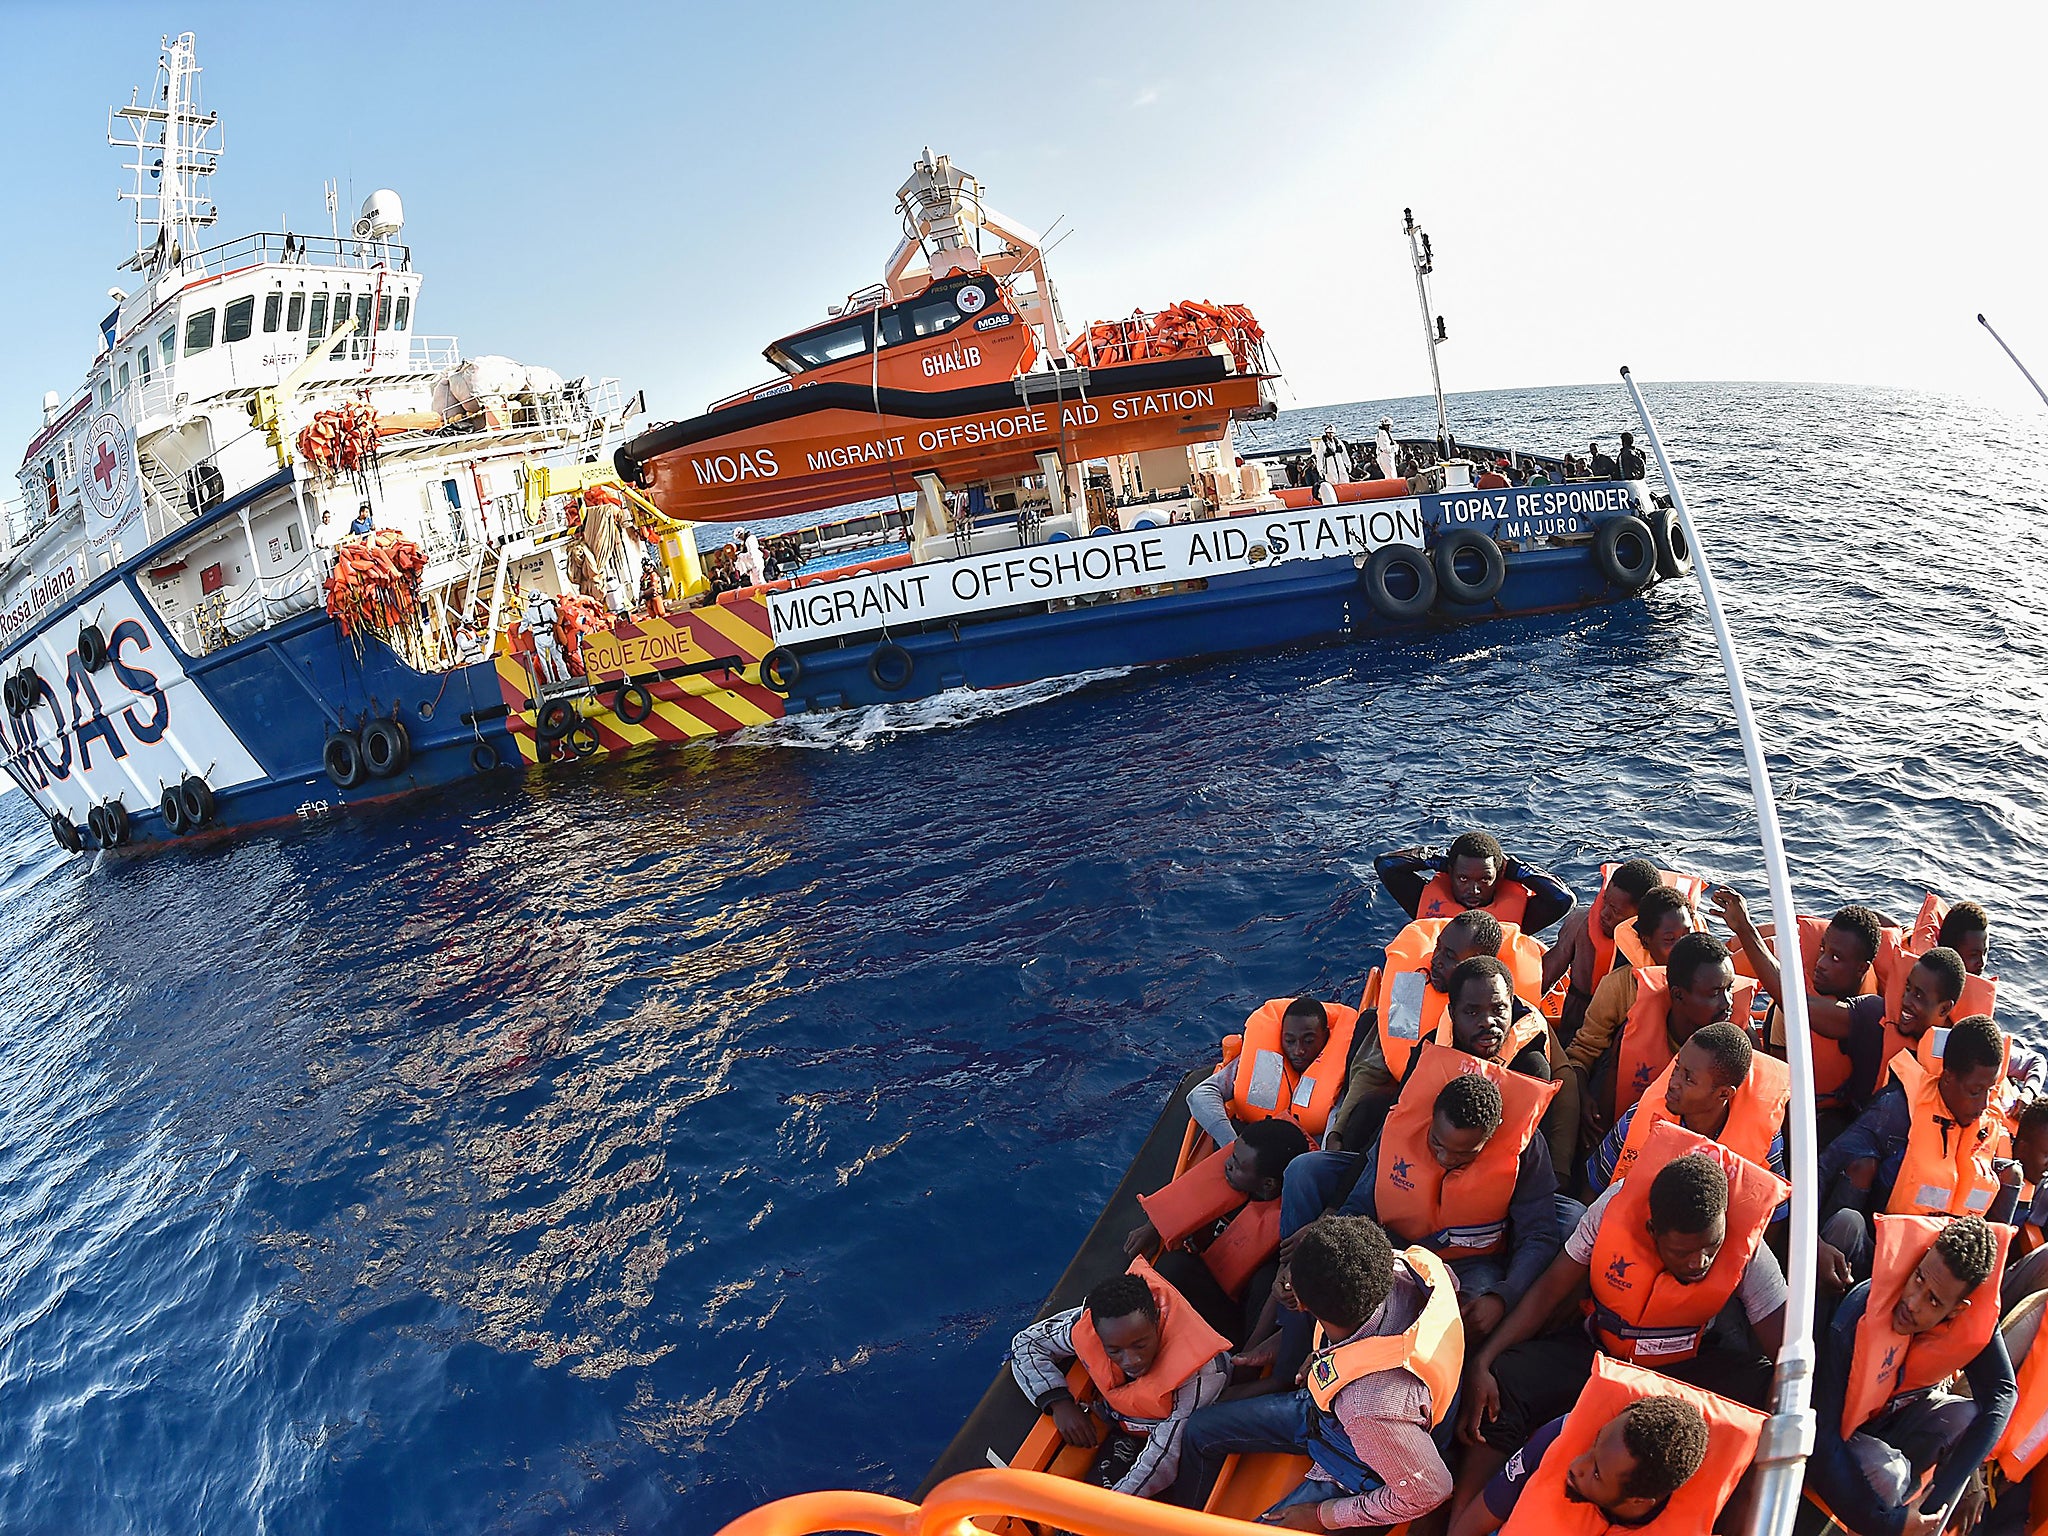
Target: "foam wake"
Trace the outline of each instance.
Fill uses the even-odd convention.
[[[793,716],[765,725],[747,728],[723,740],[721,745],[758,747],[771,746],[816,749],[862,748],[899,735],[958,728],[1053,700],[1100,682],[1125,676],[1131,668],[1108,668],[1068,675],[995,690],[951,689],[918,700]]]

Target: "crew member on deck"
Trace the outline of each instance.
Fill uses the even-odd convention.
[[[1469,831],[1458,836],[1442,856],[1421,846],[1383,854],[1375,860],[1375,872],[1390,895],[1412,919],[1449,916],[1466,909],[1483,908],[1503,922],[1516,924],[1523,933],[1535,934],[1550,926],[1572,909],[1575,899],[1566,887],[1545,871],[1530,868],[1507,856],[1498,840],[1484,831]]]
[[[1369,1217],[1381,1223],[1395,1242],[1425,1246],[1447,1261],[1458,1286],[1460,1312],[1470,1340],[1489,1334],[1546,1269],[1561,1247],[1556,1181],[1538,1125],[1554,1086],[1427,1042],[1377,1143],[1365,1156],[1336,1215]],[[1290,1167],[1280,1210],[1282,1244],[1323,1214],[1352,1158],[1345,1154],[1314,1154]],[[1307,1336],[1284,1319],[1276,1375],[1298,1365],[1305,1353]],[[1581,1208],[1568,1201],[1574,1219]]]
[[[1540,1428],[1477,1497],[1465,1503],[1454,1516],[1449,1536],[1484,1536],[1500,1528],[1507,1536],[1572,1536],[1615,1529],[1646,1532],[1651,1536],[1702,1536],[1712,1528],[1755,1455],[1764,1415],[1723,1398],[1603,1356],[1595,1360],[1592,1375],[1569,1414]]]
[[[1807,1483],[1842,1524],[1864,1536],[1933,1536],[1944,1529],[1951,1505],[1969,1489],[1999,1440],[2017,1397],[2014,1370],[1998,1331],[1998,1279],[2006,1243],[2004,1232],[1972,1216],[1946,1220],[1880,1216],[1873,1276],[1847,1293],[1819,1344],[1814,1393],[1815,1441],[1807,1466]],[[1969,1398],[1951,1395],[1943,1386],[1959,1370],[1970,1389]],[[1934,1480],[1917,1499],[1914,1493],[1931,1470]]]
[[[1014,1336],[1010,1356],[1013,1378],[1037,1409],[1050,1415],[1067,1445],[1101,1448],[1088,1477],[1099,1486],[1140,1497],[1154,1496],[1172,1484],[1181,1464],[1183,1431],[1194,1411],[1218,1399],[1229,1379],[1228,1344],[1176,1293],[1139,1259],[1127,1274],[1112,1277],[1091,1289],[1083,1305],[1041,1320]],[[1067,1383],[1066,1366],[1079,1358],[1102,1403],[1084,1407],[1075,1402]]]
[[[1782,1270],[1761,1236],[1788,1187],[1774,1175],[1670,1123],[1657,1125],[1632,1176],[1601,1194],[1545,1273],[1499,1327],[1475,1348],[1465,1383],[1459,1435],[1469,1447],[1459,1474],[1461,1501],[1477,1492],[1542,1425],[1568,1409],[1597,1352],[1632,1361],[1754,1406],[1762,1404],[1783,1334],[1787,1290]],[[1541,1332],[1562,1307],[1582,1298],[1592,1303],[1591,1315],[1549,1335]],[[1732,1300],[1746,1329],[1714,1326]]]
[[[1542,980],[1546,994],[1559,978],[1569,974],[1570,986],[1558,1023],[1558,1036],[1567,1046],[1583,1018],[1596,985],[1613,967],[1614,933],[1621,923],[1635,916],[1642,896],[1654,886],[1665,883],[1656,865],[1647,859],[1631,859],[1614,870],[1591,905],[1568,914],[1548,955]]]
[[[1377,1224],[1360,1218],[1324,1217],[1303,1232],[1290,1264],[1294,1294],[1321,1331],[1324,1346],[1308,1363],[1305,1386],[1220,1403],[1201,1410],[1189,1424],[1175,1495],[1177,1502],[1199,1508],[1227,1453],[1305,1453],[1313,1462],[1306,1480],[1261,1517],[1269,1523],[1310,1531],[1393,1525],[1429,1514],[1449,1497],[1453,1480],[1431,1433],[1450,1409],[1463,1359],[1463,1339],[1450,1272],[1434,1254],[1418,1247],[1397,1254]]]
[[[2017,1168],[1998,1166],[2008,1150],[2005,1128],[1989,1107],[2003,1072],[2006,1040],[1996,1024],[1985,1016],[1975,1016],[1958,1021],[1949,1031],[1938,1068],[1930,1070],[1913,1052],[1902,1050],[1890,1063],[1894,1080],[1847,1130],[1820,1153],[1817,1174],[1824,1216],[1817,1253],[1821,1282],[1840,1292],[1871,1273],[1872,1215],[1977,1215],[2001,1222],[2009,1219],[2017,1197]]]
[[[1306,1134],[1290,1120],[1274,1117],[1245,1124],[1234,1143],[1216,1150],[1155,1193],[1138,1197],[1146,1219],[1127,1236],[1123,1251],[1131,1258],[1159,1243],[1167,1249],[1155,1262],[1156,1271],[1195,1306],[1208,1322],[1235,1345],[1242,1343],[1270,1291],[1281,1232],[1281,1196],[1286,1169],[1309,1148]]]
[[[1219,1148],[1236,1138],[1235,1123],[1276,1116],[1293,1120],[1313,1139],[1320,1137],[1345,1086],[1345,1070],[1357,1017],[1353,1009],[1305,996],[1268,1002],[1246,1021],[1237,1055],[1188,1093],[1190,1115]]]

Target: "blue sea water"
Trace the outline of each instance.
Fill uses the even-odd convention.
[[[20,794],[0,798],[0,1521],[7,1532],[705,1532],[764,1498],[825,1485],[910,1490],[947,1443],[1092,1222],[1175,1081],[1264,998],[1307,990],[1351,998],[1398,914],[1369,876],[1374,852],[1482,824],[1584,890],[1601,859],[1647,851],[1762,895],[1747,781],[1699,591],[1689,582],[1603,612],[1480,627],[1394,645],[1284,652],[784,724],[729,743],[407,805],[328,829],[111,864],[61,856]],[[1866,900],[1898,918],[1930,887],[1991,906],[2002,1012],[2032,1035],[2048,1002],[2048,876],[2043,869],[2048,623],[2042,546],[2048,427],[1950,398],[1801,385],[1680,385],[1651,390],[1744,647],[1805,909]],[[1610,386],[1454,398],[1461,436],[1558,451],[1631,424],[1625,395]],[[1259,438],[1294,443],[1324,425],[1426,427],[1422,402],[1291,412]]]

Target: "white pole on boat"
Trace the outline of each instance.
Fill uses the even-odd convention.
[[[1409,239],[1432,376],[1433,392],[1437,414],[1437,438],[1440,453],[1448,454],[1448,433],[1446,405],[1437,356],[1437,348],[1440,343],[1439,325],[1432,319],[1426,279],[1433,268],[1433,256],[1428,250],[1428,238],[1413,219],[1412,210],[1404,209],[1404,231]]]
[[[1777,1362],[1772,1415],[1760,1439],[1754,1463],[1761,1471],[1748,1526],[1749,1536],[1789,1536],[1799,1508],[1804,1466],[1815,1436],[1810,1394],[1814,1361],[1813,1326],[1817,1241],[1816,1136],[1811,1048],[1804,987],[1792,984],[1778,1001],[1785,1024],[1790,1082],[1788,1161],[1792,1186],[1788,1298],[1783,1345]],[[1767,767],[1736,648],[1710,569],[1710,561],[1650,411],[1628,368],[1621,369],[1694,557],[1695,571],[1726,674],[1752,787],[1777,934],[1776,944],[1782,976],[1804,976],[1795,903]]]
[[[2044,404],[2048,404],[2048,391],[2044,391],[2040,384],[1981,312],[1977,316],[1978,322],[1991,334],[2029,383],[2043,399]]]

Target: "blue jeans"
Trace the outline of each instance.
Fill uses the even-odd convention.
[[[1178,1471],[1172,1497],[1175,1502],[1192,1509],[1201,1507],[1227,1455],[1265,1452],[1306,1454],[1309,1442],[1312,1401],[1306,1391],[1297,1389],[1213,1404],[1194,1411],[1183,1432]]]
[[[1281,1233],[1283,1240],[1317,1219],[1331,1204],[1337,1185],[1344,1176],[1360,1162],[1363,1154],[1351,1153],[1312,1152],[1295,1157],[1285,1170],[1281,1203]]]

